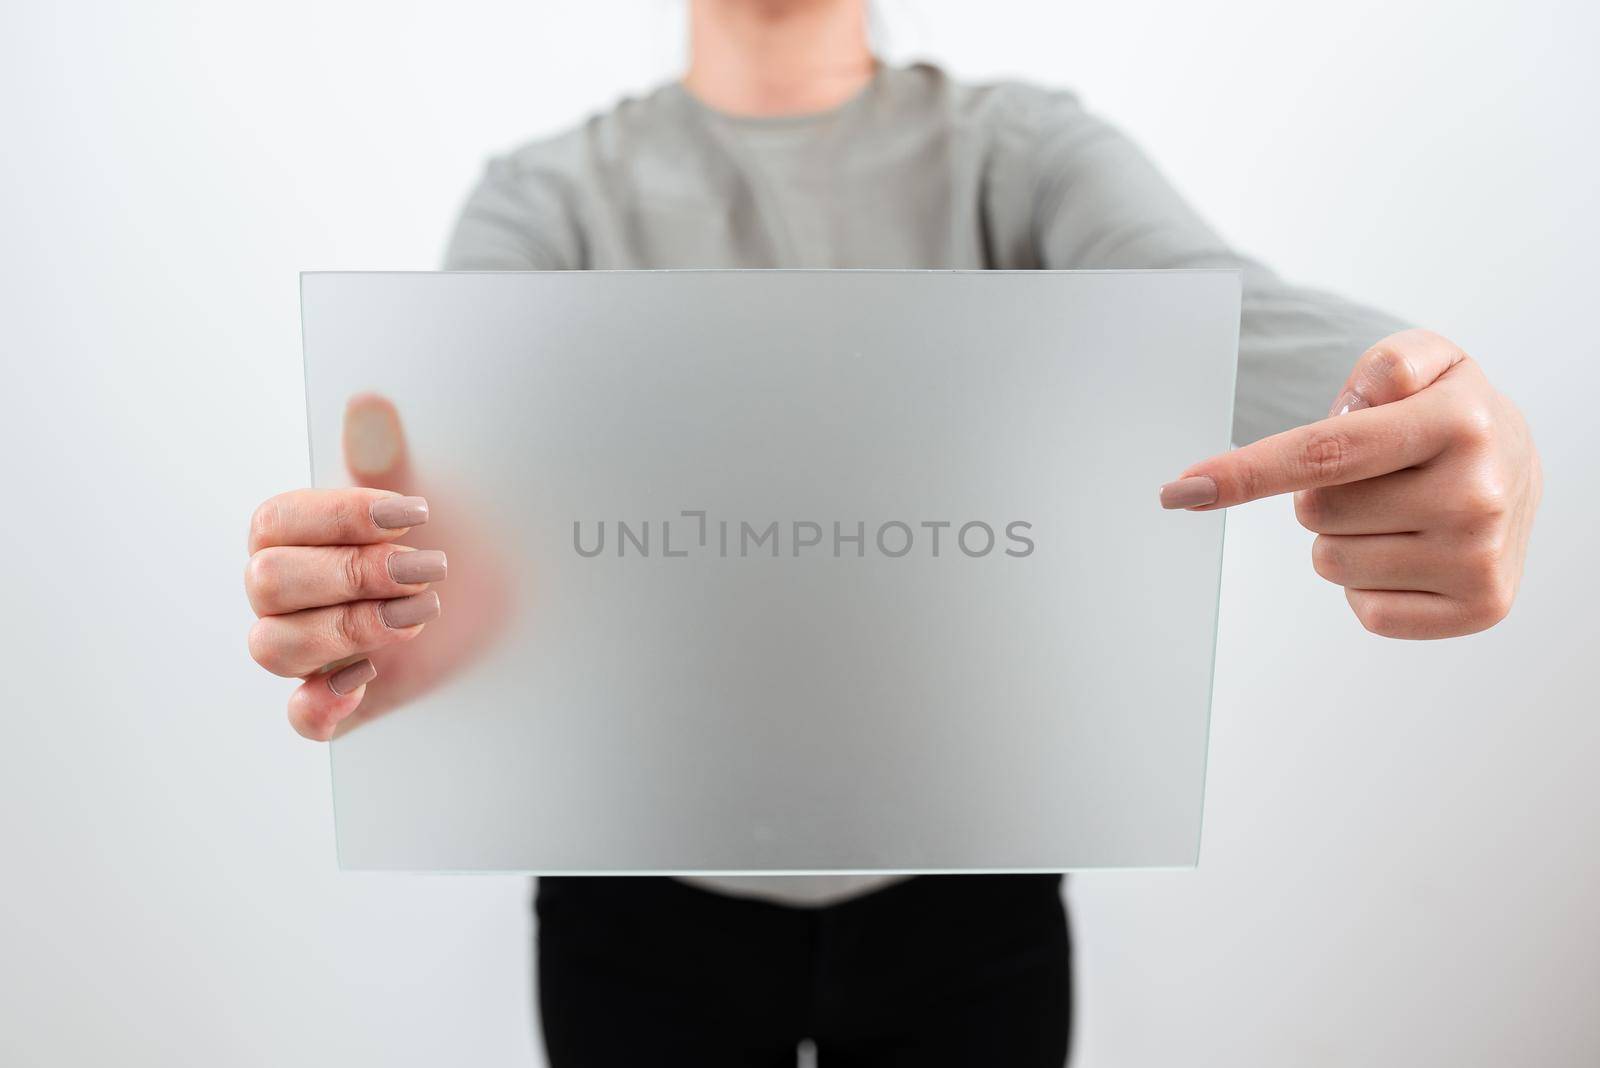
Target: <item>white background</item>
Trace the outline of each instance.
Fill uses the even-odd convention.
[[[0,766],[0,1061],[9,1064],[536,1064],[525,879],[340,875],[334,868],[326,752],[290,733],[280,711],[287,686],[249,664],[240,583],[246,518],[254,501],[306,479],[295,276],[303,268],[427,268],[437,263],[452,215],[486,157],[669,75],[680,63],[682,7],[672,1],[151,3],[7,3],[0,18],[0,285],[4,710]],[[1459,340],[1528,411],[1547,464],[1548,488],[1520,605],[1502,628],[1467,640],[1419,646],[1370,638],[1309,566],[1309,541],[1282,500],[1242,508],[1230,522],[1203,862],[1198,872],[1074,876],[1082,1065],[1592,1065],[1600,1061],[1600,702],[1595,687],[1597,474],[1593,430],[1600,380],[1594,324],[1600,86],[1591,52],[1600,20],[1583,0],[1407,0],[1041,3],[902,0],[881,9],[889,56],[930,55],[964,76],[1013,75],[1068,86],[1135,135],[1234,243],[1297,278],[1383,305]]]

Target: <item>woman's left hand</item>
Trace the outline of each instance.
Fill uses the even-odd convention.
[[[1327,419],[1272,436],[1195,465],[1161,489],[1162,506],[1204,511],[1294,491],[1297,519],[1316,534],[1311,560],[1318,575],[1345,588],[1351,608],[1368,630],[1387,637],[1426,639],[1465,635],[1491,627],[1508,615],[1520,581],[1527,544],[1543,483],[1538,456],[1521,412],[1490,385],[1478,365],[1449,340],[1425,330],[1408,330],[1383,339],[1361,356]]]

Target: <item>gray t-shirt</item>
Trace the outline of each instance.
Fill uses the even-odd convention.
[[[494,159],[462,211],[445,260],[449,269],[743,268],[798,267],[1036,269],[1232,266],[1242,268],[1244,282],[1234,439],[1241,443],[1323,417],[1360,352],[1404,323],[1329,294],[1287,284],[1265,267],[1233,251],[1185,202],[1128,137],[1083,109],[1074,94],[1020,84],[964,85],[932,66],[886,67],[852,100],[825,113],[777,118],[734,117],[710,109],[675,82],[591,118],[576,128]],[[883,884],[886,876],[707,878],[718,889],[800,903],[824,903]]]

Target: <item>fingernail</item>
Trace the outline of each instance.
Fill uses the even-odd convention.
[[[1219,495],[1215,481],[1210,476],[1190,476],[1163,485],[1160,490],[1160,501],[1163,508],[1170,509],[1179,509],[1196,507],[1214,503]]]
[[[389,497],[376,500],[371,507],[371,518],[378,527],[386,529],[397,529],[425,524],[429,517],[429,509],[425,498],[415,496]]]
[[[385,601],[379,606],[379,613],[385,625],[393,629],[403,629],[431,621],[439,616],[441,609],[437,592],[431,590],[419,594]]]
[[[1369,403],[1358,394],[1353,391],[1344,391],[1335,402],[1329,413],[1331,417],[1345,414],[1349,412],[1369,407]]]
[[[369,659],[362,659],[331,674],[328,678],[328,686],[336,695],[343,696],[353,692],[376,677],[377,673],[376,668]]]
[[[388,557],[388,572],[395,582],[408,584],[441,581],[447,577],[447,559],[444,552],[436,550],[396,551]]]

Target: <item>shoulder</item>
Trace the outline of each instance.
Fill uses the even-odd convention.
[[[656,183],[685,165],[680,132],[684,124],[684,93],[674,82],[634,96],[627,96],[567,127],[536,137],[488,158],[480,178],[461,211],[446,260],[456,266],[507,266],[582,267],[595,263],[596,248],[614,222],[616,200],[648,174]]]
[[[1017,80],[969,81],[957,78],[938,66],[927,63],[915,63],[894,72],[902,94],[918,94],[938,102],[953,122],[998,135],[1032,138],[1057,134],[1093,121],[1074,90]]]
[[[503,153],[491,157],[488,164],[490,173],[505,180],[539,183],[567,180],[580,181],[627,158],[671,121],[678,94],[673,85],[665,84],[638,95],[625,96],[609,107],[592,112],[579,121],[554,132],[528,140]]]

